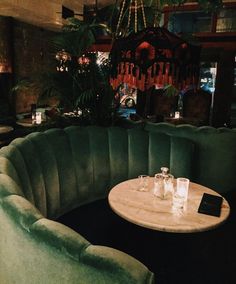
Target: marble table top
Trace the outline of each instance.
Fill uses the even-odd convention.
[[[26,127],[32,127],[36,125],[32,123],[32,119],[31,117],[29,118],[23,118],[16,121],[16,124]]]
[[[0,134],[5,134],[10,132],[14,130],[13,127],[5,125],[0,125]]]
[[[220,217],[217,217],[199,213],[197,212],[202,196],[204,192],[215,195],[221,195],[208,188],[192,182],[190,182],[187,204],[183,210],[176,211],[172,209],[172,197],[163,200],[153,195],[154,179],[150,177],[148,191],[146,192],[136,190],[138,185],[138,179],[134,179],[123,182],[115,186],[110,192],[108,198],[110,206],[116,214],[130,222],[140,226],[155,230],[168,232],[181,233],[189,233],[205,231],[215,228],[224,222],[230,214],[230,208],[228,203],[224,198],[223,200]]]

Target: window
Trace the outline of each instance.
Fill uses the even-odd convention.
[[[236,9],[224,9],[218,13],[217,17],[216,32],[236,32]]]
[[[217,68],[217,63],[215,62],[201,62],[200,67],[200,88],[201,88],[212,93],[214,93],[215,89],[215,83]]]
[[[174,12],[170,13],[169,18],[168,28],[171,32],[178,33],[189,33],[206,32],[210,32],[211,30],[212,18],[211,14],[208,14],[204,12],[194,11],[190,11],[192,12]]]
[[[215,32],[219,33],[222,32],[236,32],[236,8],[228,7],[223,9],[216,15],[202,11],[173,11],[169,13],[169,17],[168,28],[171,32],[176,33],[182,33]]]

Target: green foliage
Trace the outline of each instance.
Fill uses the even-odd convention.
[[[94,22],[90,23],[83,22],[74,18],[70,18],[67,25],[63,26],[63,31],[52,41],[56,52],[63,50],[70,55],[70,59],[66,63],[69,71],[60,72],[54,71],[46,73],[32,75],[31,77],[20,81],[13,89],[13,91],[18,91],[24,88],[29,88],[35,90],[39,97],[38,104],[42,103],[48,98],[54,97],[58,99],[59,103],[59,107],[67,111],[74,111],[78,109],[82,110],[83,115],[76,120],[82,124],[84,119],[87,123],[92,124],[107,125],[111,123],[113,112],[112,104],[114,95],[113,91],[109,83],[109,65],[104,61],[99,65],[96,63],[97,57],[96,53],[88,53],[87,51],[96,40],[96,33],[102,31],[107,27],[103,24]],[[89,63],[79,62],[79,59],[84,55],[89,61]]]
[[[53,42],[56,50],[59,50],[64,49],[72,56],[81,56],[91,45],[95,43],[96,40],[95,35],[97,31],[105,29],[103,25],[99,23],[92,23],[90,24],[79,20],[75,18],[70,18],[68,19],[69,23],[68,24],[63,26],[63,28],[62,33],[61,33],[55,38]]]
[[[65,83],[66,89],[61,88],[61,106],[72,110],[78,108],[85,112],[86,111],[91,124],[107,124],[110,120],[113,112],[112,105],[114,94],[109,82],[109,66],[108,62],[97,63],[97,57],[96,53],[92,53],[86,52],[89,48],[96,40],[96,36],[97,32],[103,32],[108,27],[103,23],[96,23],[96,21],[89,23],[83,22],[70,17],[68,25],[63,26],[63,32],[55,39],[55,47],[59,50],[63,49],[71,55],[72,59],[68,66],[68,72],[63,72],[63,76],[65,76],[69,86]],[[82,56],[83,54],[89,61],[90,63],[78,64],[78,58]]]
[[[115,38],[119,13],[119,8],[120,2],[116,0],[114,4],[110,5],[98,10],[95,18],[88,22],[81,21],[75,18],[68,19],[68,24],[64,26],[62,32],[52,41],[56,52],[64,49],[71,57],[71,61],[67,62],[68,68],[68,72],[51,72],[32,75],[31,78],[26,78],[17,83],[12,91],[18,91],[24,88],[32,88],[39,97],[39,103],[50,97],[55,97],[59,100],[61,108],[72,110],[80,108],[86,113],[86,117],[91,124],[103,124],[110,123],[113,113],[112,105],[114,93],[109,83],[109,64],[106,62],[99,65],[96,62],[96,55],[85,53],[96,41],[96,37],[97,33],[108,34]],[[159,24],[159,19],[164,5],[181,5],[188,1],[185,0],[145,0],[144,3],[147,26],[152,26],[156,20]],[[121,21],[124,24],[121,27],[121,34],[127,35],[133,31],[134,23],[132,18],[129,28],[127,27],[129,2],[128,0]],[[201,8],[207,11],[214,10],[222,6],[222,0],[199,0],[198,2]],[[78,58],[85,54],[90,60],[90,64],[78,64]],[[170,86],[166,88],[166,95],[175,95],[175,91]],[[143,29],[143,24],[140,20],[138,30]]]
[[[169,96],[167,97],[177,96],[179,92],[178,89],[177,89],[172,85],[166,85],[164,89],[165,89],[164,95]]]

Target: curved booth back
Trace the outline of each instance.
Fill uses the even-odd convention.
[[[152,124],[154,123],[146,123],[145,130],[152,132],[170,134],[173,137],[179,137],[186,138],[194,143],[195,149],[192,167],[192,181],[211,188],[216,191],[222,194],[230,192],[235,192],[236,174],[236,129],[220,128],[215,128],[208,126],[197,127],[189,125],[179,125],[177,126],[166,123]]]
[[[118,183],[127,179],[136,177],[140,174],[146,174],[153,175],[160,170],[160,166],[167,166],[175,176],[186,176],[191,178],[191,167],[194,148],[193,143],[187,139],[179,137],[173,137],[160,133],[151,133],[141,130],[134,129],[126,130],[121,128],[79,127],[74,126],[63,129],[52,129],[42,133],[33,133],[24,138],[18,138],[9,145],[0,149],[0,232],[0,250],[2,256],[0,262],[0,283],[7,283],[153,283],[153,275],[145,266],[130,256],[110,248],[91,245],[88,241],[74,231],[63,225],[45,218],[54,219],[78,206],[106,197],[113,186]]]
[[[135,129],[127,130],[120,128],[80,127],[70,127],[64,130],[58,129],[52,129],[42,133],[33,133],[24,138],[19,138],[15,140],[7,147],[1,149],[0,155],[1,163],[0,170],[13,179],[22,191],[21,195],[25,197],[38,208],[43,215],[50,218],[54,218],[78,206],[107,196],[110,189],[116,184],[127,179],[136,177],[142,173],[153,175],[160,170],[161,166],[166,165],[176,177],[181,174],[187,176],[191,175],[191,167],[187,166],[191,164],[191,153],[193,145],[187,139],[171,137],[165,134],[151,133]]]

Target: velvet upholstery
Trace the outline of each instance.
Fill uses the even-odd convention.
[[[17,138],[9,146],[3,147],[0,151],[0,277],[0,283],[8,284],[17,283],[109,283],[154,283],[154,277],[148,268],[132,257],[126,254],[111,248],[93,245],[79,234],[67,227],[53,220],[79,206],[107,197],[110,189],[116,184],[129,178],[133,178],[142,173],[152,175],[159,171],[161,166],[168,166],[175,176],[192,176],[192,170],[191,166],[194,149],[194,145],[190,140],[180,137],[172,137],[165,134],[145,131],[140,129],[132,129],[128,130],[117,127],[106,128],[98,127],[77,127],[73,126],[65,129],[52,129],[39,133],[32,133],[24,138]]]
[[[147,123],[145,126],[145,130],[151,132],[170,134],[173,137],[179,137],[186,138],[192,141],[195,146],[194,161],[192,164],[192,181],[196,182],[205,186],[207,186],[224,195],[235,191],[236,175],[236,129],[220,128],[215,128],[207,126],[199,127],[188,125],[180,125],[176,126],[171,124],[165,123],[153,124],[155,123]]]

